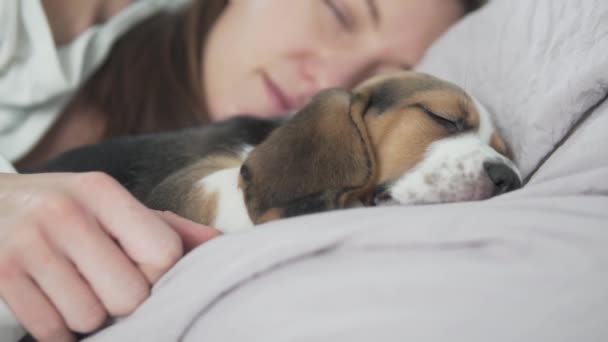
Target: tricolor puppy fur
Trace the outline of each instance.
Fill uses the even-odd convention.
[[[426,74],[411,72],[399,72],[372,78],[353,90],[331,89],[320,92],[301,110],[288,119],[273,121],[242,117],[205,127],[169,133],[117,139],[68,152],[46,165],[33,171],[103,171],[114,177],[151,208],[171,211],[226,232],[238,231],[279,218],[363,205],[409,205],[485,199],[518,188],[522,179],[510,159],[508,148],[492,124],[489,114],[478,101],[457,86]]]

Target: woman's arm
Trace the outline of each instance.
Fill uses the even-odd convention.
[[[46,13],[53,35],[55,42],[58,46],[68,43],[91,26],[105,21],[129,5],[131,0],[89,0],[85,1],[79,0],[42,0],[42,4]]]

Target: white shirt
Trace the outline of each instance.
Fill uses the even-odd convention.
[[[165,8],[175,8],[188,0],[133,0],[132,4],[106,22],[92,27],[68,44],[57,48],[40,0],[0,0],[0,172],[16,172],[11,164],[27,154],[43,136],[57,119],[63,108],[77,89],[102,63],[108,54],[113,43],[134,24]],[[23,335],[23,331],[0,299],[0,342],[9,342],[16,341]]]

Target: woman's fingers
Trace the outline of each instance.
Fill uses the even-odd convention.
[[[65,256],[57,252],[44,241],[33,241],[29,243],[33,248],[23,253],[22,262],[25,270],[59,312],[70,329],[77,332],[86,333],[91,332],[104,323],[107,316],[106,310],[88,284],[80,275],[72,263],[67,260]],[[36,239],[44,240],[46,237],[39,235]]]
[[[219,230],[203,225],[197,223],[184,218],[170,211],[156,211],[157,215],[176,231],[181,238],[184,247],[184,251],[187,252],[200,245],[222,234]]]
[[[78,198],[90,211],[113,238],[117,240],[122,249],[138,266],[145,275],[150,283],[156,282],[183,254],[182,242],[178,234],[150,210],[141,204],[114,180],[105,174],[95,172],[79,175],[75,181],[76,191]],[[103,191],[92,193],[83,189],[104,189]]]
[[[0,286],[0,295],[6,302],[17,319],[22,323],[24,327],[36,340],[43,342],[49,341],[66,342],[76,341],[74,337],[67,327],[63,319],[59,313],[35,283],[23,273],[8,270],[11,265],[3,265],[0,276],[2,280],[2,286]]]
[[[113,316],[122,316],[130,313],[149,296],[150,285],[144,275],[123,252],[114,241],[97,222],[94,217],[90,216],[76,203],[67,202],[60,211],[62,218],[62,225],[55,227],[47,227],[46,231],[54,231],[48,238],[49,242],[68,257],[81,275],[86,280],[109,314]],[[52,219],[52,224],[58,221]],[[75,330],[82,333],[87,331]],[[68,280],[67,276],[61,278]],[[83,306],[87,302],[81,302]]]

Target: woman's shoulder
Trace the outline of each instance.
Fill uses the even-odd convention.
[[[0,0],[0,115],[0,153],[13,161],[24,155],[48,130],[56,120],[63,108],[79,87],[104,61],[116,40],[135,24],[164,9],[172,8],[185,1],[161,0],[130,0],[128,5],[102,21],[97,21],[75,37],[62,45],[57,43],[50,24],[52,20],[51,9],[45,8],[45,1]],[[49,3],[76,3],[72,1],[57,0]],[[55,13],[61,9],[54,8]]]

